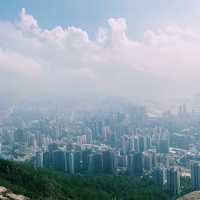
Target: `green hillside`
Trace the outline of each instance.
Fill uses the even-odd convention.
[[[36,170],[30,166],[17,164],[9,161],[0,160],[0,185],[7,187],[13,191],[17,193],[23,194],[30,197],[35,200],[93,200],[161,200],[168,200],[169,198],[167,194],[159,188],[155,186],[148,180],[140,180],[125,176],[70,176],[63,174],[55,172],[44,170]]]

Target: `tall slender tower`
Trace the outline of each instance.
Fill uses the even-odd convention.
[[[193,190],[200,190],[200,163],[195,162],[195,164],[194,162],[191,166],[191,172],[192,186]]]
[[[167,189],[168,189],[170,193],[175,195],[180,194],[180,173],[178,168],[171,168],[167,170]]]

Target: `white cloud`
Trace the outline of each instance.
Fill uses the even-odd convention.
[[[2,51],[0,48],[0,71],[5,73],[19,73],[28,75],[32,76],[35,72],[38,75],[41,70],[41,68],[40,64],[30,57],[27,57],[20,54],[15,53],[17,52]]]
[[[27,13],[25,9],[26,8],[22,8],[22,10],[20,16],[21,19],[20,24],[22,30],[25,31],[33,31],[38,30],[39,26],[38,28],[38,23],[36,19],[34,19],[34,17],[28,14]]]
[[[174,87],[170,87],[171,81],[177,81],[171,84],[174,85],[176,82],[188,85],[187,91],[193,89],[194,92],[198,92],[198,87],[192,85],[192,80],[199,80],[198,75],[200,71],[200,58],[198,54],[200,51],[200,36],[198,32],[188,28],[182,28],[178,26],[171,26],[156,30],[149,30],[145,31],[143,40],[139,41],[130,39],[127,35],[128,26],[124,18],[115,19],[113,18],[109,19],[107,27],[99,28],[96,40],[91,40],[86,31],[76,27],[65,27],[58,26],[51,30],[41,28],[35,18],[27,13],[25,9],[22,9],[19,23],[0,23],[0,76],[10,76],[10,72],[17,74],[23,79],[29,79],[29,86],[33,91],[37,91],[36,86],[41,88],[45,91],[59,92],[68,95],[75,93],[79,93],[83,94],[88,92],[98,94],[125,96],[135,96],[140,95],[144,97],[150,97],[158,95],[169,94],[167,88],[171,89]],[[19,81],[17,75],[13,78],[17,84]],[[177,86],[176,90],[183,90]]]

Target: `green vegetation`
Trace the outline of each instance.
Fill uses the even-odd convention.
[[[193,191],[192,187],[191,178],[187,177],[181,177],[181,189],[182,191],[181,196],[182,196]]]
[[[169,198],[167,194],[159,188],[153,185],[150,181],[145,179],[141,180],[126,176],[70,176],[63,174],[55,172],[44,170],[36,170],[30,166],[17,164],[12,162],[0,160],[0,184],[10,189],[14,192],[18,193],[23,194],[30,197],[35,200],[168,200]]]

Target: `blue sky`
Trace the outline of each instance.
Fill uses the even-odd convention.
[[[189,26],[194,23],[195,19],[199,18],[199,14],[200,2],[197,0],[0,0],[0,20],[16,20],[20,12],[23,7],[36,18],[41,26],[47,28],[52,28],[58,25],[65,26],[73,25],[88,31],[90,35],[94,35],[94,34],[99,26],[104,26],[108,18],[112,17],[116,18],[121,17],[126,18],[129,28],[128,32],[131,37],[140,36],[146,29],[150,29],[158,26],[162,26],[176,24],[183,26]]]
[[[0,22],[5,21],[10,23],[0,23],[0,85],[9,85],[10,89],[6,88],[10,93],[20,91],[26,96],[29,92],[37,94],[39,87],[42,92],[52,93],[59,92],[73,95],[86,92],[94,94],[101,94],[117,96],[127,96],[136,95],[148,98],[152,96],[165,98],[173,95],[182,96],[199,93],[200,53],[200,0],[194,0],[0,0]],[[98,31],[99,26],[104,28]],[[70,89],[72,84],[75,90]],[[9,80],[14,81],[11,85]]]

